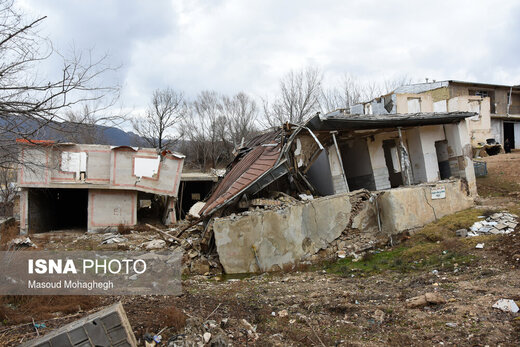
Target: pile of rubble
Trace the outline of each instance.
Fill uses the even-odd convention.
[[[456,230],[457,236],[464,237],[471,237],[483,235],[498,234],[509,234],[514,231],[518,224],[518,216],[513,214],[504,212],[495,213],[484,220],[476,222],[469,228],[471,230],[464,229]]]
[[[215,248],[212,244],[212,236],[213,234],[209,226],[205,232],[204,230],[204,226],[200,223],[189,228],[183,233],[183,237],[181,240],[181,245],[184,249],[183,264],[183,274],[196,274],[201,275],[218,274],[222,273],[222,268]]]

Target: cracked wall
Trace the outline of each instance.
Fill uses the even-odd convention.
[[[227,273],[240,273],[262,271],[273,271],[283,268],[283,266],[308,259],[319,251],[327,248],[348,229],[363,228],[375,234],[377,228],[377,221],[375,217],[375,205],[369,199],[370,194],[366,191],[359,191],[350,193],[325,197],[306,202],[302,202],[277,210],[255,211],[223,218],[216,219],[214,225],[215,240],[221,263]],[[363,216],[370,216],[368,220]]]
[[[378,197],[378,202],[383,229],[386,234],[393,234],[415,228],[421,227],[442,217],[468,208],[472,207],[474,203],[473,197],[469,193],[468,188],[464,181],[456,178],[455,180],[441,181],[434,184],[424,184],[417,186],[398,188],[382,192]],[[432,198],[432,191],[445,188],[445,197],[436,199]]]
[[[213,226],[216,245],[220,260],[226,273],[240,273],[281,270],[285,265],[306,261],[316,261],[332,256],[336,252],[343,251],[347,255],[359,252],[386,242],[391,234],[396,234],[406,230],[423,226],[445,215],[471,207],[474,202],[464,181],[458,179],[431,184],[393,189],[372,194],[365,190],[319,198],[286,206],[280,209],[253,211],[216,219]],[[432,189],[445,188],[445,197],[438,199],[432,199]],[[375,199],[377,199],[383,232],[379,232]]]

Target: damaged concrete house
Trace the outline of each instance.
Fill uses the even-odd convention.
[[[140,221],[155,217],[166,225],[176,222],[175,204],[183,166],[184,156],[176,153],[165,151],[159,154],[155,149],[121,146],[117,147],[105,145],[89,145],[70,143],[54,143],[50,141],[32,141],[20,140],[20,166],[18,176],[18,184],[20,188],[20,233],[68,229],[81,229],[91,231],[107,231],[121,226],[130,227]]]
[[[202,218],[213,219],[214,239],[221,263],[226,273],[234,273],[278,270],[289,264],[320,259],[324,256],[353,254],[392,240],[392,235],[422,226],[443,216],[472,206],[476,188],[471,149],[466,119],[477,115],[470,112],[452,112],[352,115],[340,110],[324,115],[317,115],[303,125],[289,125],[264,133],[251,140],[239,153],[201,211]]]
[[[354,114],[387,114],[425,112],[475,112],[475,116],[467,118],[466,122],[469,136],[473,147],[478,148],[486,144],[491,144],[493,140],[504,145],[506,138],[513,148],[520,149],[520,86],[512,86],[450,80],[411,84],[399,87],[391,93],[374,99],[370,101],[352,106],[350,112]]]

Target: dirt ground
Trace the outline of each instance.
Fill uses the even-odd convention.
[[[283,273],[267,274],[237,278],[218,276],[191,276],[183,280],[183,294],[179,297],[150,296],[130,297],[2,297],[0,336],[0,345],[11,347],[36,336],[31,321],[46,322],[44,333],[118,300],[122,301],[136,336],[144,346],[143,333],[161,333],[164,341],[177,336],[179,341],[198,329],[200,335],[210,324],[232,345],[277,346],[375,346],[444,345],[467,346],[518,346],[520,339],[520,314],[504,312],[491,307],[499,299],[513,299],[520,305],[520,226],[512,234],[459,238],[454,235],[456,230],[470,225],[493,211],[507,211],[519,215],[520,152],[484,158],[488,165],[488,177],[478,179],[479,197],[475,208],[446,217],[404,238],[400,244],[371,252],[359,260],[345,259]],[[409,299],[427,293],[437,293],[446,302],[413,308],[409,306]],[[476,243],[484,243],[484,249],[475,249]],[[256,334],[244,321],[256,327]]]

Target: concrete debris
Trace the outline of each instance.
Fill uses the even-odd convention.
[[[269,199],[257,198],[252,200],[251,199],[250,205],[253,206],[278,206],[282,205],[282,201],[273,199]]]
[[[418,308],[423,307],[429,305],[433,305],[442,304],[446,303],[446,300],[439,294],[434,292],[430,292],[416,297],[411,298],[407,300],[407,305],[405,305],[409,308]]]
[[[243,319],[240,322],[241,326],[247,331],[247,336],[254,341],[258,339],[259,336],[257,332],[256,331],[256,327],[252,326],[247,320]]]
[[[374,312],[373,316],[374,320],[379,324],[382,324],[384,321],[386,315],[382,310],[378,309]]]
[[[284,317],[288,316],[288,311],[284,309],[285,310],[282,310],[278,312],[278,316],[283,318]]]
[[[165,345],[169,347],[194,346],[201,346],[205,345],[213,347],[226,347],[231,345],[226,333],[222,327],[222,321],[219,328],[219,326],[216,321],[210,320],[203,322],[200,318],[193,317],[186,320],[186,326],[183,334],[177,334],[170,338]]]
[[[17,248],[28,247],[33,247],[33,248],[37,247],[31,240],[29,237],[20,237],[13,239],[7,243],[10,248],[13,247]]]
[[[151,241],[143,243],[142,245],[145,249],[149,250],[153,250],[165,248],[166,246],[166,241],[160,239],[156,239]]]
[[[309,201],[314,199],[315,198],[311,195],[305,194],[299,194],[300,199],[303,201]]]
[[[121,303],[118,303],[98,312],[66,325],[39,338],[22,344],[25,347],[48,346],[63,346],[63,347],[84,345],[107,346],[136,346],[138,345],[125,312]]]
[[[461,237],[467,237],[468,235],[468,230],[466,229],[460,229],[456,231],[456,236]]]
[[[491,307],[499,309],[505,312],[509,312],[516,313],[520,310],[518,306],[514,300],[506,299],[500,299]]]
[[[509,234],[514,231],[518,224],[518,216],[516,215],[505,212],[495,213],[482,221],[475,222],[470,228],[469,232],[464,229],[456,230],[457,236],[464,237],[472,237],[481,235],[500,234]],[[463,230],[467,231],[464,234]]]
[[[205,203],[200,201],[198,202],[197,202],[189,209],[188,216],[195,219],[199,219],[200,217],[199,213],[201,211],[205,204]]]
[[[100,243],[103,244],[110,244],[126,242],[128,241],[128,239],[118,234],[108,234],[102,239],[104,240]]]

